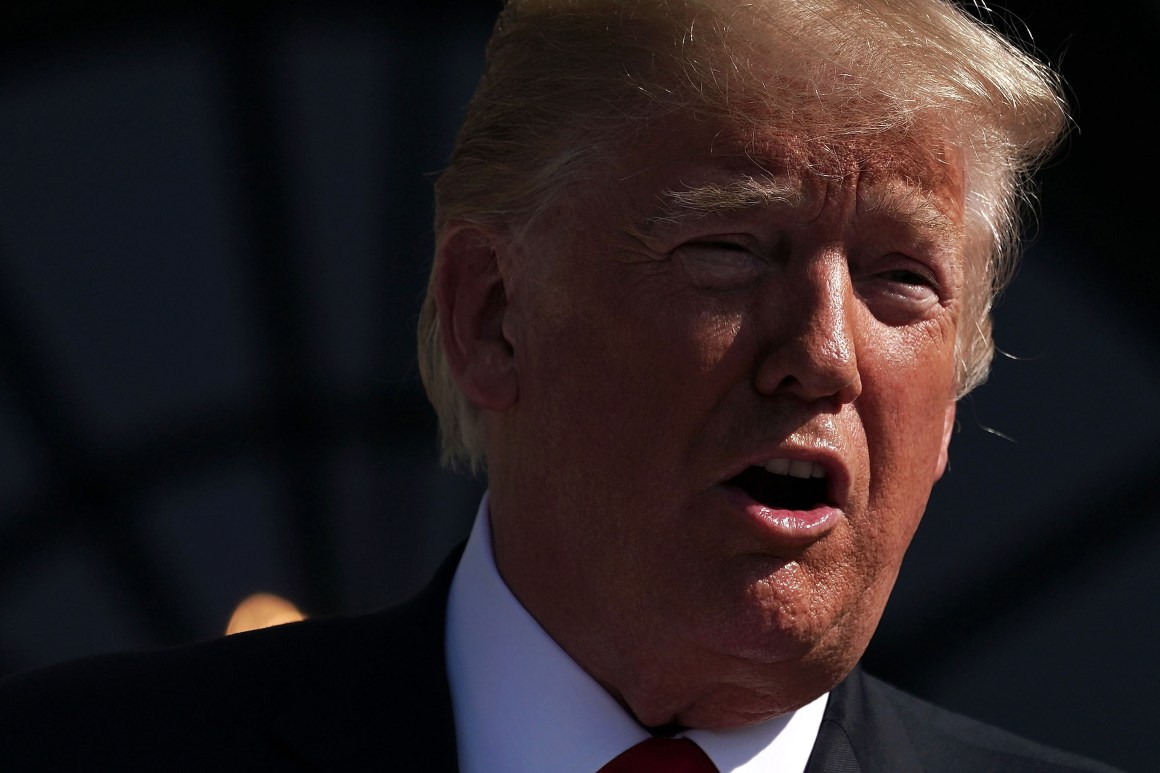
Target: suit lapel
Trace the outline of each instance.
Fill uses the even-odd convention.
[[[860,667],[856,667],[845,680],[831,691],[816,743],[804,773],[920,773],[923,769],[904,726],[885,698],[874,691],[873,684],[865,679]]]

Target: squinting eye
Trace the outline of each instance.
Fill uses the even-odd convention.
[[[766,263],[761,257],[742,245],[730,242],[689,242],[673,250],[673,256],[681,265],[694,287],[713,290],[726,290],[745,289],[759,280],[766,269]]]
[[[908,267],[887,268],[862,276],[857,282],[858,291],[876,317],[889,324],[901,325],[925,317],[943,298],[937,279],[922,270]]]
[[[885,279],[908,285],[934,287],[934,281],[930,278],[917,271],[905,269],[898,269],[882,272],[879,276]]]

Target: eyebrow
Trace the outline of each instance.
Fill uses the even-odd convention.
[[[899,222],[938,239],[950,239],[961,233],[961,227],[938,204],[937,195],[925,188],[897,180],[891,183],[867,185],[859,191],[858,208],[870,212],[880,212]]]
[[[801,180],[789,177],[761,177],[746,176],[725,184],[709,184],[665,191],[659,195],[660,203],[657,209],[643,222],[642,233],[655,233],[675,228],[687,223],[703,220],[713,216],[772,207],[795,208],[801,205],[806,198],[806,192]]]

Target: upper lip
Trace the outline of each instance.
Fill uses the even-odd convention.
[[[849,469],[842,458],[835,452],[826,449],[781,447],[759,455],[754,455],[745,463],[735,468],[724,478],[722,482],[731,480],[749,467],[765,467],[768,463],[786,459],[792,464],[796,462],[820,467],[824,472],[827,483],[826,490],[827,504],[842,509],[848,504],[851,478]]]

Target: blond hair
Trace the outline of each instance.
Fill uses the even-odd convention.
[[[451,158],[436,184],[436,254],[447,224],[464,221],[510,228],[527,222],[568,185],[598,172],[630,135],[669,115],[688,120],[720,118],[809,134],[807,140],[821,148],[854,136],[891,135],[937,139],[957,145],[964,155],[968,291],[959,328],[956,381],[959,397],[986,380],[994,350],[990,308],[1013,271],[1021,214],[1031,195],[1031,175],[1061,138],[1068,114],[1056,74],[1050,69],[952,3],[935,0],[508,0],[489,42],[485,72],[470,105]],[[484,462],[485,442],[480,413],[458,389],[443,353],[433,289],[430,284],[418,323],[420,375],[440,422],[444,463],[465,462],[478,472]]]

